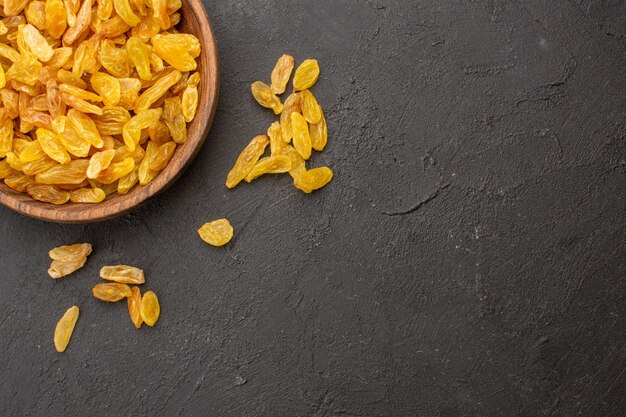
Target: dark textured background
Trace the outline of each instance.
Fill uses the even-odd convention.
[[[624,177],[626,3],[621,0],[523,0],[207,1],[220,47],[222,75],[220,104],[208,141],[192,167],[173,188],[131,215],[101,224],[74,226],[46,224],[0,209],[2,275],[0,301],[0,416],[311,416],[378,417],[399,416],[621,416],[626,408]],[[313,165],[331,165],[337,176],[327,188],[308,197],[293,188],[289,176],[265,178],[228,192],[223,179],[237,155],[253,135],[262,133],[274,118],[250,99],[249,83],[266,79],[281,53],[318,58],[324,72],[314,90],[327,111],[331,137],[327,150],[313,158]],[[162,300],[162,317],[155,329],[134,330],[124,304],[106,305],[89,296],[100,265],[132,263],[147,270],[147,289],[155,290]],[[47,277],[47,252],[52,246],[85,241],[93,243],[95,249],[84,270],[58,282]],[[234,241],[222,250],[206,246],[195,234],[200,224],[224,216],[230,218],[237,232]],[[57,355],[51,341],[56,320],[72,303],[81,306],[81,317],[67,353]]]

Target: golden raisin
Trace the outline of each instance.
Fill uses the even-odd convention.
[[[160,313],[160,305],[157,297],[155,293],[151,291],[147,291],[143,296],[141,300],[140,309],[140,314],[142,319],[148,326],[153,327],[159,319]]]
[[[125,284],[143,284],[145,281],[144,271],[136,267],[124,265],[118,265],[114,266],[106,266],[101,268],[100,273],[100,277],[107,280]]]
[[[81,188],[79,189],[70,191],[70,201],[74,203],[90,203],[90,204],[103,202],[106,197],[106,194],[104,190],[100,188]]]
[[[284,54],[278,61],[271,75],[271,89],[274,94],[281,94],[285,92],[288,83],[295,64],[292,56]]]
[[[299,113],[291,113],[291,120],[293,135],[293,145],[296,150],[306,161],[310,158],[312,150],[312,146],[308,123],[304,117]]]
[[[54,345],[57,352],[64,352],[69,344],[77,321],[79,316],[79,309],[76,305],[67,310],[56,326],[54,334]]]
[[[283,106],[278,97],[272,92],[271,88],[261,81],[257,81],[252,84],[251,88],[252,94],[256,101],[263,107],[268,108],[273,110],[276,115],[280,114],[283,110]]]
[[[289,143],[293,137],[292,127],[291,122],[291,114],[295,112],[300,114],[301,110],[301,98],[300,93],[295,93],[291,94],[285,101],[283,111],[280,116],[280,120],[282,136],[283,140],[287,143]]]
[[[223,246],[229,242],[232,239],[234,232],[233,228],[227,219],[219,219],[205,224],[197,231],[202,240],[211,245],[216,247]]]
[[[302,63],[297,69],[295,73],[293,81],[294,89],[297,91],[303,91],[308,89],[312,87],[315,83],[319,77],[320,69],[317,60],[313,59],[309,59],[302,62]]]
[[[301,91],[302,99],[302,113],[305,118],[309,123],[314,124],[318,123],[321,119],[322,115],[322,110],[313,94],[309,90]]]
[[[314,124],[310,125],[310,133],[312,145],[313,149],[317,151],[322,151],[325,147],[327,143],[328,136],[327,125],[325,118],[322,111],[321,119],[319,123]]]
[[[44,202],[53,204],[58,205],[64,204],[69,201],[70,197],[70,193],[59,189],[53,185],[41,184],[35,185],[29,185],[27,188],[27,192],[33,199]]]
[[[288,172],[291,168],[291,160],[288,156],[282,155],[273,156],[261,158],[248,174],[245,179],[248,183],[261,176],[267,174],[275,174]]]
[[[327,167],[323,167],[319,168],[315,168],[302,173],[294,178],[294,183],[295,187],[307,193],[311,193],[313,191],[321,188],[331,181],[333,177],[333,172]]]
[[[65,261],[57,260],[53,260],[50,267],[48,271],[49,276],[55,279],[58,279],[71,274],[72,273],[83,267],[87,260],[86,256],[84,256],[73,260]]]
[[[116,154],[116,149],[109,149],[104,151],[95,153],[91,158],[86,172],[87,178],[94,179],[98,178],[98,177],[103,170],[108,168]]]
[[[143,323],[140,310],[142,298],[140,288],[134,285],[131,289],[131,296],[127,298],[128,308],[130,318],[135,327],[139,329]]]
[[[233,188],[239,184],[243,180],[256,164],[259,159],[264,152],[269,142],[269,138],[265,135],[259,135],[252,139],[252,140],[244,149],[239,156],[233,167],[228,174],[226,181],[226,186],[229,188]]]
[[[63,262],[67,262],[74,261],[81,259],[88,256],[92,253],[92,245],[88,243],[83,243],[79,244],[68,245],[57,247],[49,251],[48,254],[51,259]]]
[[[101,283],[103,284],[98,284],[93,287],[92,292],[93,296],[98,299],[107,302],[116,302],[121,300],[132,295],[131,289],[127,284],[115,283]]]

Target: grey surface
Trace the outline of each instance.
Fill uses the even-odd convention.
[[[46,224],[0,209],[2,275],[0,298],[0,416],[576,416],[623,416],[626,396],[624,261],[625,3],[617,0],[423,1],[248,1],[205,1],[217,34],[222,62],[222,92],[215,122],[205,147],[185,176],[170,190],[130,216],[84,227]],[[331,138],[327,150],[313,158],[313,165],[331,165],[337,177],[326,189],[308,197],[294,189],[288,176],[265,178],[228,192],[223,184],[231,163],[253,135],[263,133],[274,117],[251,101],[248,84],[258,79],[267,80],[276,58],[285,52],[319,59],[324,73],[314,91],[327,110]],[[133,329],[124,304],[106,305],[89,296],[100,265],[133,263],[147,270],[147,289],[155,290],[162,300],[162,317],[155,329]],[[55,282],[46,276],[48,250],[53,246],[86,240],[96,248],[85,268],[74,276]],[[224,249],[208,248],[195,234],[200,224],[226,215],[237,229],[234,241]],[[83,310],[67,353],[56,354],[51,339],[57,318],[74,303]]]

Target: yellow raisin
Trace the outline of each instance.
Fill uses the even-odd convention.
[[[286,145],[283,150],[283,154],[289,157],[291,161],[291,168],[289,171],[290,176],[294,179],[298,176],[306,171],[306,167],[305,162],[299,153],[290,145]]]
[[[263,107],[268,108],[273,110],[276,115],[280,114],[283,110],[283,106],[278,96],[276,96],[268,85],[260,81],[255,81],[251,86],[252,95],[259,104]]]
[[[170,130],[165,123],[161,121],[157,121],[151,125],[148,129],[148,133],[151,140],[160,143],[164,143],[170,140],[171,138]]]
[[[123,127],[123,136],[125,144],[130,151],[134,151],[135,148],[139,143],[142,130],[147,128],[155,122],[159,120],[162,114],[162,109],[149,109],[131,118]]]
[[[91,118],[95,123],[97,128],[101,135],[122,135],[123,127],[131,118],[130,113],[124,107],[116,106],[104,106],[102,109],[102,115],[95,115]]]
[[[57,133],[59,139],[65,149],[71,154],[78,157],[84,157],[88,156],[91,146],[90,144],[81,137],[71,125],[66,116],[58,116],[52,123],[53,130]]]
[[[82,3],[76,15],[75,23],[69,22],[68,18],[69,28],[65,32],[63,36],[63,41],[64,45],[70,45],[84,33],[89,27],[91,22],[92,14],[91,15],[92,4],[91,0],[87,0]]]
[[[89,161],[85,160],[72,160],[69,164],[56,166],[36,176],[36,181],[42,184],[78,184],[82,182],[87,178],[86,173]]]
[[[79,309],[76,305],[67,310],[57,324],[54,333],[54,341],[55,349],[60,353],[64,352],[69,344],[79,316]]]
[[[67,113],[67,119],[71,125],[83,140],[85,140],[97,149],[103,148],[104,142],[100,134],[94,121],[88,116],[75,109],[70,109]]]
[[[0,179],[4,179],[11,175],[14,171],[8,163],[8,162],[4,160],[0,160]]]
[[[197,68],[197,64],[195,60],[200,54],[201,50],[201,46],[199,41],[194,35],[181,33],[169,34],[166,33],[162,34],[158,34],[151,39],[154,50],[156,54],[169,64],[180,71],[192,71]]]
[[[143,323],[140,310],[142,298],[140,288],[134,285],[131,289],[131,296],[127,298],[128,308],[130,318],[135,327],[139,329]]]
[[[187,133],[185,120],[182,111],[182,105],[180,99],[177,97],[172,97],[164,99],[163,116],[163,121],[169,128],[172,138],[176,143],[181,144],[186,141]]]
[[[70,156],[65,149],[56,134],[47,129],[39,128],[37,131],[37,139],[43,151],[52,159],[61,164],[68,164],[71,160]]]
[[[32,184],[36,184],[34,177],[26,175],[21,172],[15,172],[7,176],[4,180],[5,184],[14,190],[20,192],[25,192],[28,186]]]
[[[100,269],[100,277],[106,280],[112,281],[125,284],[143,284],[145,281],[144,271],[136,267],[125,265],[118,265],[114,266],[105,266]]]
[[[64,262],[70,262],[78,260],[82,260],[82,258],[89,256],[92,252],[92,245],[88,243],[79,243],[81,244],[66,245],[54,248],[48,252],[49,257],[53,260]]]
[[[138,167],[136,166],[134,170],[130,173],[119,180],[118,185],[117,192],[122,195],[127,193],[137,184],[139,179],[138,174]]]
[[[275,122],[268,128],[267,135],[270,140],[270,145],[271,155],[274,156],[281,155],[285,146],[285,143],[282,138],[282,131],[280,122]]]
[[[256,164],[259,159],[264,152],[269,142],[269,138],[265,135],[259,135],[252,139],[252,140],[244,149],[239,156],[233,167],[228,174],[226,181],[226,186],[231,189],[238,185],[243,180]]]
[[[35,27],[40,31],[46,30],[45,13],[45,1],[32,1],[28,6],[25,11],[25,15],[27,22]]]
[[[142,16],[140,23],[133,27],[131,31],[132,36],[137,37],[144,42],[148,42],[153,36],[157,35],[160,31],[160,26],[159,21],[152,15]]]
[[[298,67],[295,73],[293,81],[294,89],[297,91],[303,91],[308,89],[312,87],[319,78],[320,70],[317,60],[313,59],[307,59]]]
[[[103,284],[98,284],[93,287],[92,292],[93,296],[98,299],[107,302],[116,302],[121,300],[132,295],[131,289],[127,284],[117,283],[101,283]]]
[[[152,77],[149,58],[150,54],[150,50],[148,46],[142,42],[139,38],[132,37],[128,39],[126,46],[126,50],[130,58],[136,69],[139,76],[142,80],[150,80]]]
[[[197,231],[202,240],[211,245],[218,247],[226,245],[232,238],[234,234],[233,228],[227,219],[223,218],[205,224]]]
[[[27,143],[19,153],[19,160],[22,165],[35,160],[40,159],[46,156],[46,154],[43,150],[39,141],[32,141]]]
[[[90,80],[92,88],[101,96],[106,106],[115,106],[119,103],[121,96],[121,86],[119,80],[111,75],[101,72],[97,72],[92,75]]]
[[[70,191],[70,201],[74,203],[98,203],[102,202],[106,198],[106,194],[104,190],[100,188],[82,188]]]
[[[59,189],[52,185],[40,184],[35,185],[29,185],[27,188],[27,192],[32,198],[36,200],[53,204],[57,205],[61,205],[67,203],[70,198],[70,193]]]
[[[135,112],[140,113],[148,109],[158,100],[174,85],[180,80],[182,74],[179,70],[174,70],[158,80],[149,88],[144,91],[138,99],[135,105]]]
[[[65,12],[65,7],[62,0],[46,0],[46,27],[50,36],[57,39],[61,37],[67,26],[67,20]]]
[[[73,260],[65,261],[57,260],[53,260],[50,267],[48,271],[49,276],[54,279],[58,279],[69,275],[83,267],[87,260],[86,256],[84,256]]]
[[[39,73],[43,67],[41,63],[33,55],[27,54],[29,55],[23,56],[14,62],[9,68],[6,73],[6,77],[7,79],[21,82],[29,86],[33,86],[38,81]]]
[[[101,108],[71,94],[61,92],[61,99],[66,105],[74,108],[84,113],[90,113],[98,115],[102,115],[102,110]]]
[[[327,167],[322,167],[320,168],[315,168],[302,173],[294,178],[294,186],[306,193],[310,193],[315,190],[320,189],[332,180],[333,174],[332,170]]]
[[[293,146],[304,159],[307,160],[311,157],[312,146],[308,123],[302,114],[293,112],[291,115],[291,120],[293,136]]]
[[[322,112],[321,108],[313,94],[309,90],[305,90],[301,92],[302,98],[302,113],[308,123],[315,124],[320,122],[322,116]]]
[[[116,153],[116,149],[109,149],[101,152],[96,153],[91,157],[89,161],[89,165],[86,172],[87,178],[94,179],[98,178],[101,172],[109,167]]]
[[[196,113],[198,102],[198,90],[196,86],[188,85],[183,93],[181,101],[182,103],[182,112],[186,122],[191,122],[194,118]]]
[[[245,179],[249,184],[253,180],[265,174],[275,174],[288,172],[291,168],[291,160],[288,156],[282,155],[273,156],[261,158],[248,174]]]
[[[150,141],[147,146],[144,157],[139,166],[138,173],[138,179],[140,184],[144,186],[151,182],[155,177],[158,173],[158,171],[151,170],[150,167],[151,162],[157,154],[159,146],[157,143]]]
[[[140,19],[134,12],[129,1],[130,0],[113,0],[115,10],[120,17],[131,27],[137,25],[140,21]]]
[[[105,20],[109,19],[113,11],[114,6],[113,5],[113,0],[97,0],[97,15],[100,19]]]
[[[112,75],[119,78],[129,77],[131,74],[131,69],[132,63],[126,49],[116,48],[112,45],[108,43],[103,43],[103,45],[98,52],[98,58],[104,68]]]
[[[157,297],[155,293],[151,291],[147,291],[143,296],[141,300],[140,309],[140,314],[142,319],[148,326],[153,327],[159,319],[160,313],[160,305]]]
[[[149,169],[153,171],[159,171],[163,170],[168,163],[172,157],[176,148],[176,143],[172,141],[166,143],[159,146],[155,154],[148,163],[149,163]]]
[[[132,172],[135,167],[135,163],[134,158],[130,157],[120,162],[113,163],[107,168],[103,170],[97,178],[97,180],[103,184],[112,184],[116,181]],[[117,186],[114,188],[117,189]]]
[[[6,154],[12,150],[14,133],[13,127],[14,125],[12,120],[4,116],[0,121],[0,158],[6,157]]]
[[[313,149],[317,151],[322,151],[325,147],[327,143],[328,136],[327,125],[325,118],[322,111],[321,119],[319,123],[313,124],[309,127],[312,145]]]
[[[44,172],[51,168],[59,165],[57,162],[45,156],[44,158],[29,162],[23,165],[23,170],[24,174],[32,176],[36,176],[36,175]]]
[[[271,78],[271,89],[274,94],[281,94],[285,92],[288,83],[295,64],[292,56],[285,54],[278,60],[272,73]]]
[[[46,62],[51,59],[54,53],[53,48],[50,46],[45,38],[36,27],[28,23],[27,25],[21,26],[18,31],[18,36],[22,35],[23,42],[27,45],[30,52],[42,62]]]
[[[285,100],[283,112],[281,113],[280,118],[282,137],[285,142],[289,143],[293,137],[292,127],[291,122],[291,114],[295,112],[296,114],[301,112],[301,94],[296,92],[292,94]]]

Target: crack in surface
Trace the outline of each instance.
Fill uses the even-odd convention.
[[[449,182],[445,182],[447,183],[442,184],[431,194],[413,206],[405,210],[394,212],[389,212],[383,211],[382,214],[392,217],[406,215],[413,213],[417,211],[424,206],[439,196],[440,192],[447,188],[452,184]]]

